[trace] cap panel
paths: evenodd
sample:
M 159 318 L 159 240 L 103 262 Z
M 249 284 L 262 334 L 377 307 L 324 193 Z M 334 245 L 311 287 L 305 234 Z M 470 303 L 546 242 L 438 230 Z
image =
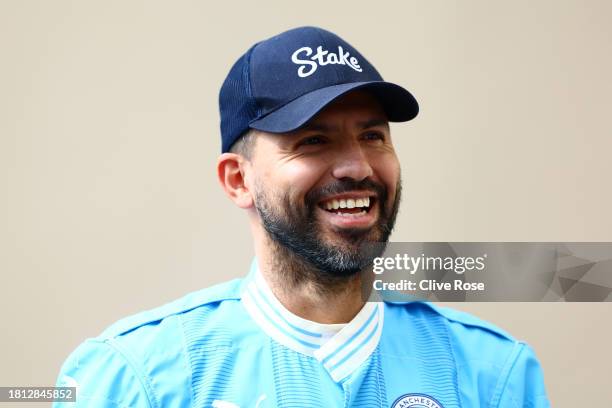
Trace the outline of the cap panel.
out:
M 351 46 L 334 34 L 324 30 L 312 27 L 301 27 L 278 35 L 260 43 L 253 52 L 251 60 L 251 73 L 253 94 L 262 110 L 260 115 L 265 115 L 296 98 L 314 90 L 343 83 L 382 80 L 380 76 L 367 60 Z
M 249 121 L 260 114 L 256 101 L 252 95 L 249 73 L 249 64 L 253 47 L 238 59 L 232 67 L 221 88 L 219 96 L 219 106 L 221 119 L 222 149 L 223 152 L 229 151 L 231 146 L 243 133 L 249 129 Z

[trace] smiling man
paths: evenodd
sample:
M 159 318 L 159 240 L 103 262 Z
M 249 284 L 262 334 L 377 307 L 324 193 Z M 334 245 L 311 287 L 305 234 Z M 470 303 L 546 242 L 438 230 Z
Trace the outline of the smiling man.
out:
M 222 153 L 217 162 L 218 178 L 228 197 L 248 214 L 256 254 L 247 277 L 196 292 L 165 306 L 120 321 L 98 336 L 83 343 L 64 364 L 58 384 L 78 386 L 77 406 L 148 407 L 476 407 L 548 407 L 540 366 L 530 347 L 492 325 L 471 316 L 424 302 L 365 301 L 361 272 L 367 269 L 378 254 L 369 249 L 376 243 L 387 242 L 394 225 L 401 197 L 400 161 L 392 143 L 389 121 L 406 122 L 418 115 L 418 103 L 406 89 L 386 81 L 358 51 L 334 34 L 312 26 L 291 30 L 252 46 L 233 66 L 220 91 Z

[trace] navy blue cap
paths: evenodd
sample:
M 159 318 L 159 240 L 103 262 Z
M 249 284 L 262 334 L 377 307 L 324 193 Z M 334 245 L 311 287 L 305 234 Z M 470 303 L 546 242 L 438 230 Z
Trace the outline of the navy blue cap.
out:
M 419 109 L 417 101 L 407 90 L 398 85 L 384 81 L 375 68 L 354 48 L 335 34 L 317 27 L 300 27 L 285 32 L 254 45 L 233 65 L 220 90 L 219 101 L 221 122 L 222 152 L 227 152 L 238 138 L 251 128 L 274 133 L 282 133 L 296 130 L 334 100 L 352 90 L 365 89 L 374 95 L 380 102 L 390 122 L 401 122 L 413 119 L 417 114 Z

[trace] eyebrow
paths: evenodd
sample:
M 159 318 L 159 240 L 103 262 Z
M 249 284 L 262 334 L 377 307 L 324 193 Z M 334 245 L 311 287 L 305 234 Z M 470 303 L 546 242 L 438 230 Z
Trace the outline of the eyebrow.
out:
M 312 122 L 313 123 L 308 123 L 299 128 L 298 130 L 315 131 L 327 132 L 338 131 L 338 127 L 328 125 L 324 123 Z M 388 124 L 388 120 L 381 118 L 374 118 L 369 120 L 361 121 L 357 122 L 357 126 L 361 129 L 366 129 L 374 127 Z

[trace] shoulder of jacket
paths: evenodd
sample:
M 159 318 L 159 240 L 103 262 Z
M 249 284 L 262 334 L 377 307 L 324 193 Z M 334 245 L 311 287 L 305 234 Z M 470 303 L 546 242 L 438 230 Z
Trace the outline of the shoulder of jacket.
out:
M 510 334 L 506 331 L 491 323 L 466 312 L 446 307 L 443 307 L 427 301 L 415 301 L 413 302 L 386 302 L 392 304 L 399 305 L 403 304 L 407 307 L 417 304 L 422 305 L 433 311 L 440 316 L 449 322 L 458 324 L 465 327 L 477 328 L 514 342 L 518 341 Z
M 227 300 L 239 300 L 241 297 L 241 286 L 243 279 L 235 279 L 230 281 L 219 284 L 190 293 L 178 299 L 161 306 L 126 317 L 116 322 L 103 331 L 97 338 L 99 340 L 106 340 L 126 333 L 148 324 L 160 321 L 168 317 L 186 312 L 202 306 L 210 305 Z

